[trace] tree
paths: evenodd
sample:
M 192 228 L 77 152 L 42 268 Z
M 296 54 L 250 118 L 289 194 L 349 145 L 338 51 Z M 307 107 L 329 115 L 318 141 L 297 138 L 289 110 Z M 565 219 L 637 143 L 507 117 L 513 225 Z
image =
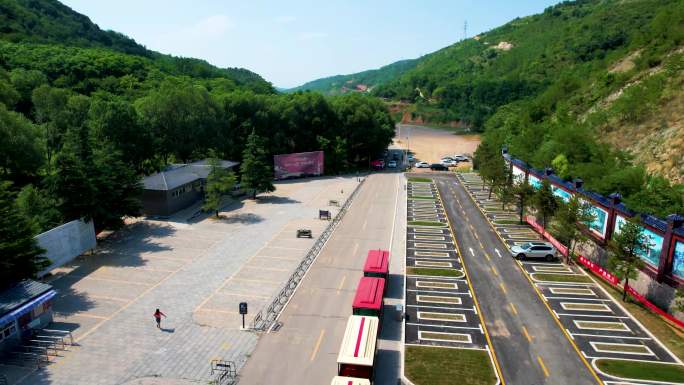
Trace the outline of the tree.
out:
M 584 234 L 579 226 L 592 222 L 595 218 L 588 204 L 582 203 L 576 195 L 573 195 L 567 203 L 561 201 L 555 214 L 556 222 L 553 227 L 554 232 L 559 235 L 559 240 L 568 246 L 569 254 L 566 261 L 567 263 L 574 255 L 575 248 L 578 243 L 586 240 L 587 238 Z
M 204 200 L 203 210 L 208 211 L 214 211 L 217 218 L 219 217 L 219 210 L 223 196 L 232 190 L 236 183 L 236 178 L 234 174 L 219 165 L 219 161 L 215 158 L 211 158 L 209 162 L 211 167 L 211 170 L 207 178 L 207 182 L 205 188 L 205 202 Z
M 536 190 L 532 199 L 533 205 L 537 211 L 537 215 L 541 215 L 542 219 L 542 227 L 546 228 L 548 219 L 554 215 L 558 207 L 558 202 L 552 191 L 550 183 L 547 179 L 544 179 L 540 188 Z
M 525 210 L 530 200 L 534 195 L 535 191 L 533 187 L 525 180 L 517 182 L 512 189 L 512 194 L 517 203 L 519 211 L 519 218 L 520 224 L 523 224 L 524 218 Z
M 249 135 L 245 149 L 243 153 L 243 158 L 241 166 L 241 187 L 253 190 L 253 198 L 256 199 L 257 192 L 271 192 L 276 190 L 273 184 L 273 172 L 268 160 L 268 156 L 262 139 L 254 131 Z
M 22 115 L 8 110 L 0 102 L 0 175 L 5 179 L 10 179 L 16 182 L 23 181 L 38 174 L 38 172 L 44 161 L 41 145 L 40 134 L 37 127 Z
M 625 282 L 623 293 L 623 301 L 625 301 L 627 293 L 626 288 L 629 284 L 629 279 L 634 279 L 638 276 L 638 271 L 642 268 L 644 263 L 639 254 L 650 248 L 650 239 L 646 236 L 640 223 L 639 218 L 635 216 L 624 223 L 614 235 L 609 244 L 610 255 L 609 260 L 609 267 L 612 273 Z
M 506 170 L 502 181 L 496 185 L 495 190 L 497 196 L 502 204 L 502 210 L 505 210 L 507 205 L 513 202 L 515 198 L 513 194 L 513 190 L 514 188 L 512 174 L 510 170 Z
M 0 286 L 7 286 L 26 278 L 33 278 L 37 272 L 50 265 L 49 260 L 42 255 L 44 251 L 37 244 L 34 238 L 34 233 L 31 225 L 25 217 L 21 214 L 14 201 L 14 197 L 9 189 L 11 185 L 7 182 L 1 182 L 0 187 Z
M 31 223 L 34 233 L 43 232 L 62 223 L 62 218 L 57 206 L 57 201 L 49 192 L 36 187 L 29 183 L 21 189 L 16 198 L 16 203 L 19 210 L 24 217 Z

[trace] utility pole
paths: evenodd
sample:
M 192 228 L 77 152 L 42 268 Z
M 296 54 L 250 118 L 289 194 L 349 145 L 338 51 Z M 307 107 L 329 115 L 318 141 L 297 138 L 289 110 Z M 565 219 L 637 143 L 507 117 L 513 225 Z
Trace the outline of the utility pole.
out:
M 463 40 L 466 40 L 468 36 L 467 33 L 467 20 L 464 21 L 463 32 Z

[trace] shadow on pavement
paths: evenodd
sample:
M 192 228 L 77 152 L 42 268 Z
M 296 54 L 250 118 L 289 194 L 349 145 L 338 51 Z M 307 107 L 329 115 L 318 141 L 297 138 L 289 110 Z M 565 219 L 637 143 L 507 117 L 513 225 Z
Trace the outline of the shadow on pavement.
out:
M 375 378 L 372 384 L 379 385 L 397 385 L 397 373 L 399 372 L 400 364 L 400 355 L 399 351 L 391 350 L 379 349 L 376 356 L 377 368 L 376 366 Z
M 388 281 L 388 289 L 385 294 L 385 298 L 402 299 L 404 290 L 403 285 L 403 275 L 395 274 L 389 274 Z

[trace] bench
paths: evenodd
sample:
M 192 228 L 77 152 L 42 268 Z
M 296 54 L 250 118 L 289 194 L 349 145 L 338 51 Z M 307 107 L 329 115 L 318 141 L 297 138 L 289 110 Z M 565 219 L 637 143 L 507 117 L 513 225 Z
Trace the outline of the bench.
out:
M 310 238 L 312 238 L 312 231 L 309 229 L 298 229 L 297 232 L 297 238 L 305 237 Z

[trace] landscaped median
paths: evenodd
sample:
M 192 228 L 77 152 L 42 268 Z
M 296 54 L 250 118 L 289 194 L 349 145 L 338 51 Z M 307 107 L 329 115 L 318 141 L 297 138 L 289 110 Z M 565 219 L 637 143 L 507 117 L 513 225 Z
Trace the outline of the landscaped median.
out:
M 418 177 L 409 177 L 408 180 L 409 182 L 420 183 L 431 183 L 432 181 L 432 179 L 430 178 Z
M 437 200 L 436 197 L 432 196 L 419 196 L 413 195 L 415 196 L 411 196 L 407 199 L 412 200 Z
M 589 277 L 583 274 L 566 274 L 544 273 L 531 273 L 530 276 L 534 281 L 543 282 L 554 282 L 577 283 L 593 283 Z
M 408 221 L 408 225 L 411 226 L 422 226 L 441 227 L 446 227 L 446 224 L 441 222 L 431 221 Z
M 497 379 L 487 350 L 465 349 L 419 346 L 405 346 L 405 376 L 416 385 L 444 385 L 457 383 L 461 385 L 494 385 Z
M 456 269 L 427 268 L 419 267 L 407 267 L 406 271 L 407 275 L 418 275 L 427 276 L 460 278 L 464 277 L 464 273 L 460 270 Z
M 631 379 L 643 381 L 655 381 L 673 383 L 684 383 L 684 365 L 662 363 L 646 361 L 607 359 L 596 359 L 594 364 L 598 370 L 608 375 L 627 379 Z

